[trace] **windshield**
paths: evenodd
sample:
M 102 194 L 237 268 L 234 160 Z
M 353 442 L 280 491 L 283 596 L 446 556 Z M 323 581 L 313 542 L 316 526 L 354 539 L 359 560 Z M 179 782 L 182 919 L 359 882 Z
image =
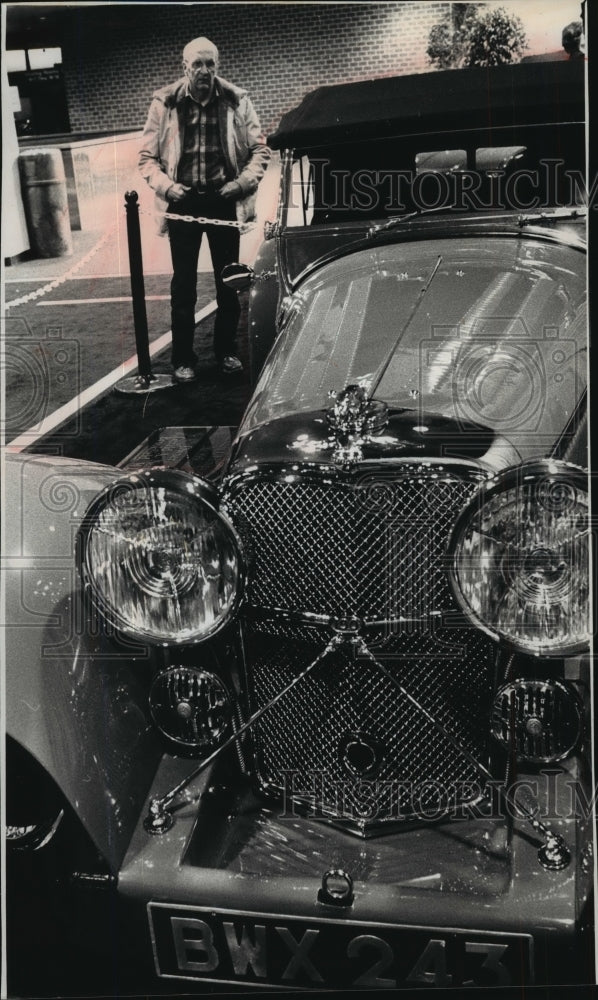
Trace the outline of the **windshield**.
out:
M 532 238 L 487 236 L 429 240 L 361 249 L 327 264 L 305 280 L 293 296 L 284 328 L 268 360 L 240 433 L 284 415 L 330 407 L 329 392 L 355 382 L 391 406 L 445 415 L 458 421 L 479 423 L 510 440 L 524 458 L 545 453 L 567 424 L 586 381 L 585 255 L 576 249 Z

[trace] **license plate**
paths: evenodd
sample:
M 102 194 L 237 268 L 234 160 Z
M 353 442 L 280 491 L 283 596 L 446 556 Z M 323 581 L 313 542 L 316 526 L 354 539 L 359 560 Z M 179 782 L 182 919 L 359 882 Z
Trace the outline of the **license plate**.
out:
M 161 977 L 284 988 L 362 987 L 366 988 L 490 986 L 526 985 L 533 982 L 531 935 L 484 932 L 455 928 L 435 928 L 287 916 L 157 903 L 147 904 L 157 974 Z

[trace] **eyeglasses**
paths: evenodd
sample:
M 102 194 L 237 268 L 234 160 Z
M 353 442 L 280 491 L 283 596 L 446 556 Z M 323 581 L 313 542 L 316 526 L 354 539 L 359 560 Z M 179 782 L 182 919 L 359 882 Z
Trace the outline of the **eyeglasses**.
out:
M 215 60 L 209 60 L 205 61 L 201 60 L 196 60 L 190 63 L 184 62 L 183 64 L 185 71 L 197 71 L 203 69 L 210 71 L 217 69 Z

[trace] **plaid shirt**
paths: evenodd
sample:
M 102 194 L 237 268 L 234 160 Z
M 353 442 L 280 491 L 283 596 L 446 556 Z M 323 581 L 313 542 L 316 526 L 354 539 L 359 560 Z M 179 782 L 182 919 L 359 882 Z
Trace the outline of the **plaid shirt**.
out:
M 184 138 L 182 148 L 182 154 L 177 173 L 177 178 L 179 182 L 192 187 L 203 187 L 210 186 L 221 187 L 226 181 L 225 161 L 221 147 L 218 114 L 218 95 L 214 91 L 207 105 L 202 106 L 188 93 L 184 100 L 183 112 L 184 130 Z

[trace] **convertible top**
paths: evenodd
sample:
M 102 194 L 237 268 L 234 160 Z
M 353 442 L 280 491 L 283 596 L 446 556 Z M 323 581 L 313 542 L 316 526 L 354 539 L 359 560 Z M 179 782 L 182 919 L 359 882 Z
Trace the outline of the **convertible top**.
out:
M 354 83 L 321 87 L 307 94 L 298 106 L 284 115 L 277 130 L 268 137 L 268 144 L 274 149 L 294 148 L 304 150 L 370 139 L 510 126 L 524 126 L 585 120 L 584 60 L 565 60 L 527 63 L 487 68 L 472 68 L 368 80 Z

